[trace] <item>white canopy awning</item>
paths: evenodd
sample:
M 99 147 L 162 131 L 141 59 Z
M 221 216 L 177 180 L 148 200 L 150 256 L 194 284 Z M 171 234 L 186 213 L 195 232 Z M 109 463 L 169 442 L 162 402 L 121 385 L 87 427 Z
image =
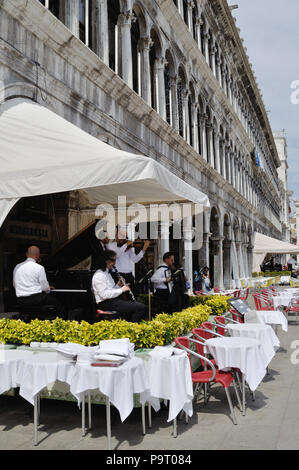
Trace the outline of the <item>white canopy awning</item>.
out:
M 254 235 L 253 245 L 254 243 L 253 256 L 253 272 L 260 272 L 260 266 L 263 262 L 264 259 L 267 254 L 299 254 L 299 246 L 293 245 L 289 243 L 276 239 L 272 238 L 256 232 Z
M 48 109 L 28 99 L 16 98 L 0 104 L 0 226 L 11 208 L 19 198 L 82 189 L 86 190 L 91 204 L 109 203 L 113 205 L 117 204 L 119 195 L 125 196 L 128 204 L 136 203 L 145 204 L 154 203 L 191 202 L 209 208 L 209 198 L 198 190 L 185 182 L 157 162 L 147 157 L 121 151 L 102 142 Z

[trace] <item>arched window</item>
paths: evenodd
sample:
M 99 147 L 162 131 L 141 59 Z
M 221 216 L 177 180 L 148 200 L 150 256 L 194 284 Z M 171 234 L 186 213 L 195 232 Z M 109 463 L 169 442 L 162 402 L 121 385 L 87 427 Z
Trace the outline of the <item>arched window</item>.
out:
M 184 74 L 181 68 L 180 68 L 178 73 L 177 90 L 178 112 L 178 119 L 179 133 L 183 138 L 184 134 L 184 93 L 186 89 L 186 82 Z
M 165 95 L 166 105 L 166 119 L 169 124 L 169 125 L 173 126 L 173 107 L 172 98 L 171 81 L 174 79 L 175 73 L 174 61 L 172 56 L 169 50 L 167 50 L 165 55 L 166 63 L 164 70 Z
M 187 26 L 189 26 L 188 15 L 188 2 L 187 0 L 183 0 L 183 13 L 184 21 Z
M 192 10 L 192 14 L 193 32 L 192 30 L 194 40 L 197 42 L 197 28 L 198 14 L 198 10 L 196 4 Z
M 140 35 L 139 20 L 137 16 L 135 21 L 133 21 L 131 27 L 131 38 L 132 56 L 133 78 L 133 89 L 136 93 L 141 94 L 140 87 L 140 83 L 141 79 L 140 72 L 140 56 L 139 45 Z
M 151 39 L 153 43 L 150 49 L 150 60 L 151 82 L 151 92 L 152 108 L 157 111 L 158 107 L 158 85 L 157 80 L 158 80 L 156 68 L 156 61 L 161 55 L 161 48 L 160 41 L 156 32 L 153 28 L 151 34 Z
M 110 0 L 107 2 L 108 10 L 108 25 L 109 47 L 109 67 L 117 73 L 120 73 L 119 66 L 119 42 L 118 19 L 120 12 L 119 0 Z
M 39 0 L 43 5 L 51 11 L 53 15 L 54 15 L 63 22 L 65 22 L 64 3 L 64 1 L 58 0 Z
M 211 122 L 211 114 L 209 108 L 207 108 L 206 114 L 207 116 L 205 128 L 206 136 L 206 146 L 207 160 L 211 165 L 211 155 L 210 140 Z
M 206 38 L 205 36 L 206 32 L 206 23 L 203 16 L 201 16 L 201 27 L 200 31 L 201 49 L 202 53 L 204 56 L 205 58 L 206 50 L 205 44 Z

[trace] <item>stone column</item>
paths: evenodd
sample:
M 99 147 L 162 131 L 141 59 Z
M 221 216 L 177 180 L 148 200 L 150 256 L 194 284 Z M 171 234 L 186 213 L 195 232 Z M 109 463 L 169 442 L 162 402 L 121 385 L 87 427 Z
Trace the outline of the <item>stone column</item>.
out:
M 183 136 L 184 138 L 188 143 L 190 146 L 190 128 L 189 109 L 189 92 L 184 90 L 183 95 Z
M 215 133 L 215 169 L 219 172 L 217 173 L 221 174 L 220 153 L 220 137 L 219 133 Z
M 199 105 L 197 104 L 192 103 L 192 130 L 193 142 L 193 146 L 197 153 L 198 151 L 199 153 L 199 149 L 198 130 L 198 124 L 197 120 L 198 110 Z
M 200 268 L 207 266 L 209 267 L 209 239 L 212 234 L 209 232 L 207 233 L 203 233 L 203 240 L 201 249 L 199 250 L 199 254 L 198 261 Z
M 195 28 L 196 35 L 195 40 L 196 41 L 199 48 L 201 51 L 201 25 L 202 23 L 199 17 L 196 21 Z
M 105 64 L 109 66 L 109 46 L 108 23 L 108 15 L 107 0 L 95 0 L 95 4 L 94 2 L 96 13 L 95 15 L 96 19 L 96 23 L 95 27 L 96 35 L 96 42 L 95 40 L 96 48 L 96 52 L 97 54 Z
M 183 19 L 184 19 L 184 15 L 183 0 L 177 0 L 177 7 L 180 14 Z
M 225 140 L 221 135 L 219 141 L 220 154 L 220 158 L 222 171 L 222 175 L 225 180 L 227 178 L 226 169 L 226 165 L 225 146 Z
M 211 50 L 212 60 L 212 65 L 211 63 L 212 70 L 216 78 L 216 59 L 215 55 L 216 53 L 216 49 L 214 45 L 213 45 Z
M 224 237 L 213 237 L 214 261 L 214 286 L 222 289 L 224 287 L 223 268 L 223 243 Z
M 193 9 L 195 6 L 193 0 L 188 0 L 188 24 L 189 30 L 193 37 Z
M 253 252 L 254 246 L 250 244 L 247 247 L 247 252 L 248 268 L 248 272 L 250 278 L 252 276 L 253 262 Z
M 240 279 L 241 279 L 245 277 L 244 264 L 242 249 L 242 242 L 240 241 L 236 241 L 235 244 L 236 244 L 237 258 L 238 258 L 239 272 Z
M 119 25 L 121 41 L 121 52 L 122 74 L 122 78 L 127 85 L 131 88 L 133 88 L 133 75 L 132 58 L 131 35 L 131 24 L 135 17 L 131 11 L 127 11 L 119 15 Z
M 170 228 L 169 222 L 163 221 L 161 221 L 159 225 L 160 225 L 160 238 L 158 242 L 158 251 L 159 249 L 158 256 L 159 261 L 158 263 L 159 265 L 163 263 L 163 255 L 167 252 L 169 252 L 169 226 Z
M 71 31 L 73 35 L 79 38 L 79 0 L 65 0 L 65 24 L 67 28 Z
M 156 61 L 156 71 L 158 79 L 158 112 L 163 119 L 166 120 L 166 105 L 165 86 L 165 77 L 164 75 L 165 65 L 167 65 L 167 61 L 163 58 L 158 58 Z
M 150 106 L 152 105 L 151 88 L 151 74 L 149 54 L 150 48 L 153 44 L 153 42 L 150 37 L 144 37 L 139 40 L 141 55 L 141 71 L 142 69 L 141 78 L 141 95 L 145 102 Z
M 179 129 L 178 108 L 177 87 L 177 77 L 174 77 L 170 79 L 171 99 L 172 122 L 172 125 L 175 131 L 179 133 Z
M 224 287 L 227 288 L 231 288 L 232 286 L 232 271 L 231 254 L 232 244 L 231 240 L 224 240 L 223 243 L 223 275 Z
M 201 114 L 200 117 L 200 131 L 201 135 L 202 151 L 202 156 L 207 162 L 207 151 L 206 132 L 206 120 L 207 118 L 205 114 Z
M 210 159 L 210 164 L 214 169 L 215 167 L 215 158 L 214 153 L 213 136 L 213 127 L 211 123 L 209 126 L 209 141 Z
M 227 180 L 230 184 L 231 182 L 231 173 L 230 156 L 230 147 L 229 145 L 225 145 L 225 151 L 226 159 L 225 157 L 226 163 L 226 172 Z
M 186 276 L 187 276 L 190 283 L 190 287 L 189 294 L 192 295 L 193 291 L 193 268 L 192 245 L 192 240 L 193 236 L 192 225 L 192 218 L 189 219 L 187 224 L 185 220 L 184 223 L 183 230 L 184 244 L 184 248 L 183 265 Z
M 235 186 L 235 164 L 234 153 L 232 149 L 231 152 L 230 156 L 231 160 L 231 183 L 234 188 Z
M 206 61 L 210 66 L 209 53 L 209 41 L 210 37 L 208 32 L 205 32 L 204 37 L 205 35 L 205 50 L 204 54 L 206 59 Z

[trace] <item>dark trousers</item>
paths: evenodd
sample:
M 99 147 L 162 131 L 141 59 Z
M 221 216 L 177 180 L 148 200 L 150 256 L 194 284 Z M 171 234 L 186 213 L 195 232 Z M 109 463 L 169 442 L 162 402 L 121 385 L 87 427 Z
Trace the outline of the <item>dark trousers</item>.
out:
M 58 317 L 65 318 L 65 308 L 63 304 L 56 299 L 53 295 L 45 293 L 46 292 L 40 292 L 42 293 L 34 294 L 29 296 L 23 297 L 18 297 L 17 300 L 18 305 L 22 308 L 23 307 L 30 308 L 31 306 L 34 307 L 52 306 L 56 308 Z M 41 310 L 40 316 L 44 315 L 46 320 L 47 312 L 41 309 Z
M 98 308 L 105 311 L 115 311 L 119 313 L 121 317 L 130 322 L 139 322 L 145 318 L 146 314 L 146 306 L 143 304 L 138 302 L 134 302 L 123 300 L 119 297 L 113 299 L 109 299 L 99 303 L 97 305 Z
M 172 313 L 173 311 L 172 307 L 170 304 L 170 294 L 168 289 L 156 289 L 154 296 L 155 305 L 157 306 L 157 310 L 159 310 L 159 313 Z

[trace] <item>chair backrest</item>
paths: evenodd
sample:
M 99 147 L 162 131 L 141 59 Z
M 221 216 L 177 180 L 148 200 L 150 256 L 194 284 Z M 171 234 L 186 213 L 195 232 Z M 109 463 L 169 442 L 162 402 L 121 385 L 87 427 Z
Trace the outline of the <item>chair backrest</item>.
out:
M 186 348 L 190 349 L 190 345 L 189 340 L 187 337 L 178 337 L 174 339 L 176 345 L 180 345 L 180 344 Z M 190 365 L 191 371 L 192 373 L 192 368 L 190 355 L 188 351 L 187 353 Z
M 214 287 L 214 293 L 220 293 L 220 288 L 218 287 Z
M 204 321 L 201 325 L 201 328 L 211 330 L 213 331 L 213 326 L 211 322 L 207 321 L 205 323 Z
M 257 294 L 253 294 L 253 298 L 256 306 L 256 310 L 259 311 L 267 310 L 271 311 L 274 310 L 274 307 L 272 302 L 269 297 L 269 299 L 264 298 Z
M 230 310 L 229 310 L 232 315 L 233 320 L 240 323 L 244 323 L 244 321 L 241 315 L 240 315 L 232 306 Z
M 192 330 L 192 333 L 194 337 L 194 339 L 199 339 L 200 341 L 205 342 L 205 340 L 210 339 L 214 337 L 213 333 L 210 333 L 203 330 L 203 328 L 196 328 Z M 206 354 L 205 355 L 204 345 L 203 345 L 196 343 L 196 347 L 197 353 L 201 355 L 201 356 L 205 356 Z M 205 363 L 202 359 L 201 362 L 202 366 L 206 365 L 205 364 Z M 199 337 L 199 338 L 196 336 L 197 334 Z
M 225 325 L 226 323 L 226 321 L 225 317 L 221 316 L 215 316 L 215 322 L 221 325 Z M 217 333 L 221 334 L 221 335 L 225 336 L 225 329 L 220 327 L 221 326 L 217 326 Z
M 240 293 L 240 290 L 238 290 L 234 292 L 234 297 L 236 297 L 234 298 L 239 297 Z

